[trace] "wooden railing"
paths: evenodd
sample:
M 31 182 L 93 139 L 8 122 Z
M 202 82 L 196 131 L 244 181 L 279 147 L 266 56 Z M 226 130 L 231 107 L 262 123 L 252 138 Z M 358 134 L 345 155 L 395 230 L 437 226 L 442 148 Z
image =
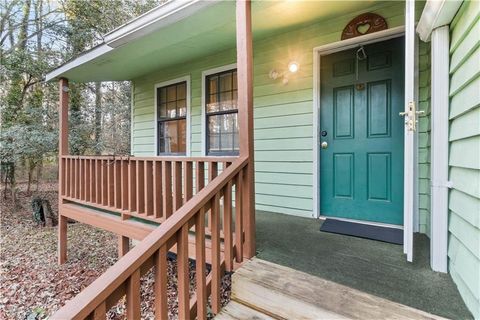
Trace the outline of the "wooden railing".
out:
M 244 234 L 249 231 L 245 230 L 243 221 L 248 213 L 242 205 L 245 198 L 242 191 L 246 182 L 243 178 L 247 170 L 248 158 L 242 157 L 237 159 L 165 221 L 89 286 L 51 317 L 51 319 L 105 319 L 109 309 L 116 304 L 122 297 L 126 295 L 126 319 L 141 319 L 140 277 L 154 267 L 155 277 L 155 299 L 154 306 L 156 319 L 167 319 L 169 308 L 167 293 L 167 254 L 175 245 L 177 256 L 176 260 L 177 266 L 178 319 L 188 319 L 192 318 L 207 319 L 207 303 L 209 296 L 212 313 L 218 313 L 221 306 L 221 279 L 223 270 L 233 270 L 236 263 L 242 263 L 243 251 L 246 244 Z M 191 232 L 195 231 L 195 293 L 190 297 L 189 249 L 188 238 Z M 211 236 L 206 236 L 205 225 L 207 212 L 211 213 Z M 211 268 L 207 275 L 206 255 L 210 256 Z M 223 242 L 220 235 L 222 229 L 224 236 Z M 205 245 L 206 241 L 210 241 L 210 247 Z M 71 190 L 66 190 L 67 194 L 71 194 Z M 224 250 L 222 255 L 221 244 Z
M 217 157 L 188 158 L 182 157 L 131 157 L 97 156 L 61 156 L 63 174 L 60 183 L 60 193 L 63 199 L 119 213 L 125 218 L 133 216 L 160 223 L 169 217 L 210 181 L 214 179 L 222 170 L 232 163 L 236 158 Z

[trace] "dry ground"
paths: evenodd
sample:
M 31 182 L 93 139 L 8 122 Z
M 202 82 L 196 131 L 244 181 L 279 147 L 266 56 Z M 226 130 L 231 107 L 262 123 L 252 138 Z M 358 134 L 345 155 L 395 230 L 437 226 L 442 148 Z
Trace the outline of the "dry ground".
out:
M 31 202 L 32 196 L 20 190 L 17 206 L 13 206 L 10 199 L 1 198 L 0 253 L 0 319 L 45 319 L 92 282 L 109 267 L 117 261 L 117 240 L 115 235 L 86 225 L 78 224 L 69 224 L 68 241 L 68 262 L 60 267 L 56 260 L 56 243 L 57 231 L 56 227 L 43 227 L 36 224 L 32 218 Z M 142 318 L 149 319 L 153 318 L 153 273 L 151 272 L 142 278 Z M 176 318 L 176 265 L 174 261 L 169 261 L 169 290 L 170 318 Z M 51 201 L 53 211 L 57 212 L 57 199 L 56 184 L 44 184 L 36 194 L 46 197 Z M 110 319 L 124 319 L 124 304 L 121 302 L 107 314 Z M 230 290 L 230 277 L 225 275 L 222 296 L 224 304 L 229 300 Z M 190 289 L 194 290 L 195 273 L 192 269 L 191 275 L 192 285 Z

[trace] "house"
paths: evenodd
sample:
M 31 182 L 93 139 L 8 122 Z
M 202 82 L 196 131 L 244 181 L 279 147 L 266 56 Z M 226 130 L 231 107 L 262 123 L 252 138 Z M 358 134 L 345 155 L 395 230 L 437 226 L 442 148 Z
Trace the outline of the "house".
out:
M 368 226 L 401 230 L 404 257 L 409 263 L 416 260 L 414 232 L 428 236 L 431 270 L 450 275 L 473 317 L 480 317 L 480 1 L 383 2 L 379 1 L 236 1 L 169 1 L 105 35 L 103 43 L 47 74 L 47 79 L 60 81 L 59 264 L 66 261 L 67 217 L 119 234 L 119 261 L 52 318 L 104 317 L 106 309 L 126 294 L 128 319 L 140 318 L 139 276 L 156 265 L 156 314 L 161 320 L 167 316 L 165 267 L 168 250 L 177 253 L 179 318 L 205 318 L 208 296 L 214 313 L 220 313 L 220 282 L 222 271 L 238 270 L 256 255 L 256 224 L 265 212 L 317 219 L 327 217 L 334 221 L 353 222 L 353 229 Z M 129 79 L 132 83 L 131 157 L 68 155 L 68 82 L 112 81 Z M 196 294 L 189 296 L 188 257 L 196 259 L 196 274 L 206 274 L 206 261 L 211 266 L 209 276 L 197 278 Z M 130 250 L 129 239 L 142 240 Z

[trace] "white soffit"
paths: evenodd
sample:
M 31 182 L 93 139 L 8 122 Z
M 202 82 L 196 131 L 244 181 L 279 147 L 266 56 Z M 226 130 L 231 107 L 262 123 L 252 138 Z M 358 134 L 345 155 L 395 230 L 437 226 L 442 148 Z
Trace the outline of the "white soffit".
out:
M 428 0 L 424 8 L 416 29 L 417 33 L 418 33 L 421 40 L 426 42 L 430 41 L 430 37 L 433 30 L 441 26 L 450 24 L 461 5 L 463 1 L 461 0 Z

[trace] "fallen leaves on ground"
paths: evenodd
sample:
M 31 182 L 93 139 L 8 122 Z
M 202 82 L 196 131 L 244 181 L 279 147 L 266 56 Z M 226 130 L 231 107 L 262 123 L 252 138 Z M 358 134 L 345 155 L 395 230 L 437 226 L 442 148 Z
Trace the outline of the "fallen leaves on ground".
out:
M 31 320 L 47 318 L 91 283 L 117 261 L 117 238 L 114 234 L 79 223 L 68 224 L 68 261 L 63 265 L 57 264 L 57 227 L 43 227 L 35 223 L 32 217 L 31 200 L 35 194 L 46 198 L 50 201 L 53 210 L 57 213 L 57 184 L 44 184 L 40 190 L 29 195 L 21 189 L 18 193 L 17 205 L 13 205 L 10 199 L 5 200 L 1 192 L 0 241 L 0 319 L 26 319 Z M 152 270 L 142 277 L 141 282 L 142 319 L 152 319 L 154 312 L 154 275 Z M 177 319 L 177 284 L 176 261 L 172 258 L 168 262 L 168 284 L 169 318 Z M 125 319 L 125 310 L 124 299 L 123 299 L 108 312 L 108 319 Z M 230 300 L 230 276 L 226 275 L 223 280 L 222 297 L 223 306 Z M 191 261 L 190 266 L 191 293 L 195 292 L 195 274 L 194 265 Z

